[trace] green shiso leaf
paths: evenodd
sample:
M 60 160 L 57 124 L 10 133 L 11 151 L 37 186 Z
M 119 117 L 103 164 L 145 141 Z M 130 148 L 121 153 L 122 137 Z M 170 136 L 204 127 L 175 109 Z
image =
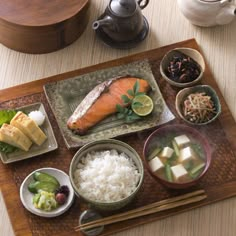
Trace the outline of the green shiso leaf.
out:
M 132 101 L 131 100 L 127 95 L 122 95 L 121 98 L 123 100 L 124 104 L 128 104 Z
M 133 101 L 135 97 L 140 95 L 144 95 L 147 93 L 139 92 L 140 86 L 139 82 L 137 79 L 132 89 L 127 90 L 128 97 L 126 94 L 122 95 L 121 94 L 121 98 L 125 107 L 118 104 L 116 105 L 117 117 L 119 119 L 124 119 L 126 123 L 130 123 L 140 119 L 143 118 L 137 115 L 137 114 L 133 112 L 131 105 L 135 107 L 139 107 L 143 105 L 139 102 L 135 102 L 135 104 Z
M 124 106 L 123 108 L 120 104 L 116 104 L 116 108 L 117 112 L 123 113 L 124 111 Z
M 13 152 L 18 149 L 18 148 L 3 142 L 0 142 L 0 152 L 9 153 Z
M 138 79 L 135 83 L 133 88 L 135 96 L 137 96 L 137 92 L 138 94 L 140 87 L 140 83 L 139 85 Z
M 127 92 L 130 96 L 134 97 L 135 95 L 133 90 L 129 89 Z

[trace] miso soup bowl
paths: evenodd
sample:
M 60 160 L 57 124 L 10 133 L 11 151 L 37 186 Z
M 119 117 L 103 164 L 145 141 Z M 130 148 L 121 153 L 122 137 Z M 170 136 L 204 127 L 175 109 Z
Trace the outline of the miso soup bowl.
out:
M 98 210 L 107 211 L 112 211 L 117 210 L 125 206 L 131 202 L 135 197 L 138 193 L 140 189 L 143 182 L 144 174 L 144 169 L 143 164 L 141 158 L 138 154 L 132 147 L 125 143 L 121 141 L 113 139 L 105 139 L 103 140 L 93 141 L 85 145 L 77 151 L 72 160 L 70 166 L 69 175 L 72 186 L 76 195 L 81 198 L 94 208 Z M 82 159 L 87 156 L 88 153 L 94 152 L 98 152 L 107 150 L 111 150 L 114 149 L 120 154 L 125 153 L 127 157 L 131 159 L 136 167 L 140 175 L 139 181 L 132 192 L 127 196 L 119 200 L 115 201 L 107 201 L 95 200 L 88 197 L 83 193 L 81 192 L 80 188 L 76 182 L 75 170 L 77 169 L 78 164 L 81 164 Z M 96 191 L 96 188 L 93 186 L 92 188 L 88 189 L 88 191 Z
M 169 188 L 178 189 L 184 189 L 198 184 L 200 180 L 204 177 L 208 170 L 210 166 L 212 157 L 212 150 L 209 143 L 207 138 L 201 133 L 195 129 L 191 127 L 183 125 L 168 125 L 157 129 L 152 133 L 150 135 L 145 142 L 143 152 L 144 162 L 147 169 L 151 176 L 160 183 Z M 202 150 L 204 154 L 206 164 L 203 170 L 199 176 L 187 182 L 171 182 L 161 177 L 157 174 L 153 173 L 149 165 L 148 157 L 153 150 L 161 145 L 161 142 L 163 145 L 163 139 L 166 137 L 175 137 L 181 135 L 186 135 L 191 141 L 195 141 L 192 143 L 196 143 L 200 145 Z

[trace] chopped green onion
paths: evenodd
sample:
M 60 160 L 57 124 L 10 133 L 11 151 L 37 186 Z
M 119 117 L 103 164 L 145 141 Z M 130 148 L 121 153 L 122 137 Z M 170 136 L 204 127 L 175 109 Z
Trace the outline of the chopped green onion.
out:
M 180 155 L 180 151 L 175 141 L 173 139 L 172 143 L 176 156 L 179 156 Z
M 193 168 L 190 172 L 191 173 L 189 173 L 192 178 L 196 178 L 202 171 L 205 166 L 205 163 L 200 163 L 200 164 Z
M 168 181 L 173 182 L 173 176 L 172 178 L 171 168 L 169 164 L 166 164 L 165 167 L 165 171 L 166 177 Z
M 155 157 L 161 152 L 162 148 L 158 147 L 156 148 L 155 148 L 147 158 L 148 160 L 149 161 Z

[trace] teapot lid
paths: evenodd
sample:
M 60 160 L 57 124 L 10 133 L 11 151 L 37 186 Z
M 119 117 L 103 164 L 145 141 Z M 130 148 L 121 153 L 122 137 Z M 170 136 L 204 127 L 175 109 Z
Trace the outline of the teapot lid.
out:
M 114 14 L 115 14 L 122 17 L 126 17 L 132 15 L 136 9 L 136 0 L 111 0 L 110 3 L 110 8 Z

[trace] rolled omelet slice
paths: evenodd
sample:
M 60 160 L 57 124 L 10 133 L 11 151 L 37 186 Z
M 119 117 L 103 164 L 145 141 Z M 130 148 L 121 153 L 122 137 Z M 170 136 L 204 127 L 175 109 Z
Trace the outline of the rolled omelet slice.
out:
M 11 125 L 4 123 L 0 129 L 0 141 L 11 145 L 19 148 L 25 151 L 28 151 L 32 144 L 31 140 L 22 132 L 17 128 Z
M 21 111 L 18 111 L 17 113 L 12 119 L 10 123 L 11 125 L 16 127 L 20 130 L 33 142 L 40 146 L 41 145 L 42 145 L 47 138 L 47 137 L 37 124 L 36 124 L 34 120 L 33 120 Z

